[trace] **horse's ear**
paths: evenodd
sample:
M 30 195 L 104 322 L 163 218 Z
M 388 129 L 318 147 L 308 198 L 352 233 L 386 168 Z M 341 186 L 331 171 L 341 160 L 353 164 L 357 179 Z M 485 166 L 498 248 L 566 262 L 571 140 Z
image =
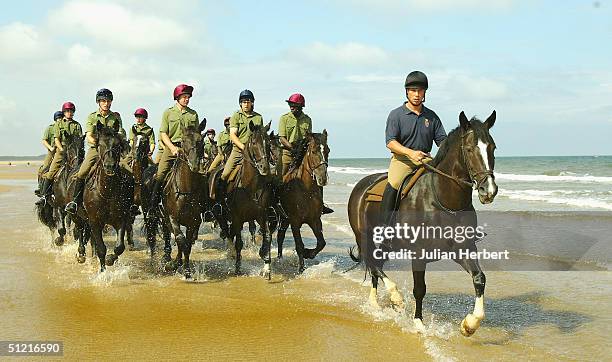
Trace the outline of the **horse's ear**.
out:
M 470 124 L 464 112 L 465 111 L 462 111 L 459 116 L 459 121 L 462 129 L 466 130 L 470 128 Z
M 488 129 L 492 128 L 496 120 L 496 112 L 494 109 L 491 115 L 490 115 L 484 123 L 486 125 Z
M 202 132 L 206 129 L 207 119 L 205 118 L 203 118 L 201 122 L 199 124 L 198 128 L 198 132 Z
M 254 127 L 255 127 L 252 121 L 249 121 L 249 129 L 252 133 L 254 131 Z
M 272 121 L 270 120 L 268 124 L 266 125 L 264 129 L 265 133 L 267 133 L 269 131 L 271 124 Z
M 327 132 L 325 128 L 322 133 L 325 138 L 327 138 L 328 133 Z
M 138 133 L 135 125 L 133 125 L 132 128 L 132 132 L 133 134 L 137 134 Z
M 269 136 L 271 137 L 269 138 L 274 138 L 275 137 L 274 130 L 272 130 Z

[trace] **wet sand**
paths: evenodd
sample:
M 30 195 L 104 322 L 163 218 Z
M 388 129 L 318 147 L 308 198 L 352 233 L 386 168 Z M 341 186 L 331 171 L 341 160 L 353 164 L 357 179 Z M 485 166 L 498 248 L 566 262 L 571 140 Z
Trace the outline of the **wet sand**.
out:
M 377 311 L 367 304 L 368 283 L 363 283 L 363 270 L 357 269 L 346 274 L 340 273 L 352 265 L 346 256 L 346 246 L 351 237 L 326 225 L 328 246 L 316 261 L 309 261 L 304 275 L 294 275 L 297 264 L 290 236 L 285 245 L 285 260 L 273 264 L 274 277 L 270 283 L 257 275 L 262 266 L 253 247 L 244 253 L 245 276 L 236 277 L 223 245 L 208 226 L 202 228 L 192 256 L 197 282 L 185 282 L 180 275 L 161 272 L 158 260 L 150 261 L 140 236 L 136 235 L 137 251 L 126 251 L 117 264 L 102 274 L 97 273 L 99 261 L 89 256 L 84 266 L 75 262 L 76 246 L 71 240 L 63 247 L 52 246 L 50 232 L 39 224 L 33 212 L 36 167 L 17 166 L 6 174 L 3 165 L 0 169 L 0 184 L 13 188 L 0 194 L 0 214 L 4 222 L 0 226 L 0 311 L 0 340 L 63 340 L 66 357 L 72 360 L 148 359 L 183 359 L 382 360 L 490 360 L 526 359 L 535 360 L 605 360 L 612 352 L 608 340 L 612 327 L 611 272 L 487 272 L 486 319 L 473 338 L 464 338 L 459 332 L 459 321 L 473 308 L 473 288 L 469 276 L 462 272 L 431 272 L 427 274 L 428 292 L 425 301 L 426 334 L 417 334 L 411 323 L 412 305 L 408 303 L 408 314 L 398 313 L 389 307 L 388 296 L 382 287 L 379 300 L 384 309 Z M 408 273 L 390 272 L 407 300 L 411 300 L 412 278 Z M 31 174 L 31 179 L 9 176 Z

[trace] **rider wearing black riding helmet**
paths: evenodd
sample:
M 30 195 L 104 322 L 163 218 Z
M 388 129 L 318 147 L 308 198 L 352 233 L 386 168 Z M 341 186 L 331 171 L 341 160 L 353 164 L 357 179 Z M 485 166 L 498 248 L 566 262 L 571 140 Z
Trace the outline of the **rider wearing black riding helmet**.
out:
M 399 107 L 391 111 L 387 119 L 385 137 L 386 146 L 392 152 L 388 174 L 388 183 L 384 191 L 381 207 L 381 214 L 386 224 L 389 216 L 393 210 L 398 191 L 404 178 L 411 173 L 419 165 L 432 159 L 430 153 L 434 140 L 438 146 L 447 136 L 441 121 L 435 112 L 423 105 L 425 101 L 425 94 L 428 88 L 428 80 L 425 74 L 419 71 L 412 71 L 405 79 L 405 93 L 407 100 Z

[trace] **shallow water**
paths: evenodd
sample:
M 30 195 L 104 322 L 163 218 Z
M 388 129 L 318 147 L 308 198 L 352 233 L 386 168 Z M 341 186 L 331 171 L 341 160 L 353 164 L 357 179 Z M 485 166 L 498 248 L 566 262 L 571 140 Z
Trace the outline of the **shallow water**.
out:
M 485 299 L 486 320 L 472 338 L 464 338 L 459 331 L 459 323 L 473 307 L 473 289 L 470 276 L 460 271 L 433 271 L 427 274 L 427 293 L 424 310 L 426 332 L 418 335 L 412 325 L 412 305 L 408 302 L 407 313 L 399 313 L 390 308 L 387 293 L 381 288 L 379 300 L 383 310 L 376 310 L 367 303 L 369 287 L 360 268 L 347 273 L 341 273 L 353 265 L 345 251 L 353 242 L 341 205 L 333 206 L 339 211 L 325 218 L 324 230 L 329 245 L 315 261 L 308 261 L 304 275 L 294 275 L 297 264 L 291 237 L 286 240 L 283 261 L 273 263 L 273 279 L 269 282 L 258 275 L 261 265 L 253 247 L 244 253 L 245 276 L 233 276 L 233 262 L 227 258 L 224 244 L 215 238 L 216 232 L 205 225 L 192 254 L 196 275 L 196 282 L 185 282 L 180 275 L 160 272 L 158 260 L 150 261 L 141 236 L 136 235 L 137 251 L 125 251 L 116 265 L 99 275 L 97 261 L 88 254 L 87 262 L 81 266 L 75 262 L 76 246 L 70 239 L 64 247 L 53 247 L 50 233 L 36 221 L 32 206 L 34 181 L 3 181 L 17 188 L 0 194 L 0 303 L 0 340 L 63 340 L 66 357 L 73 359 L 211 358 L 222 359 L 288 359 L 379 360 L 383 358 L 409 360 L 505 360 L 509 359 L 606 360 L 612 353 L 609 341 L 612 311 L 612 273 L 607 271 L 522 272 L 488 271 Z M 412 277 L 407 272 L 391 271 L 389 276 L 395 280 L 407 300 L 411 301 Z M 312 233 L 304 231 L 306 242 L 313 243 Z

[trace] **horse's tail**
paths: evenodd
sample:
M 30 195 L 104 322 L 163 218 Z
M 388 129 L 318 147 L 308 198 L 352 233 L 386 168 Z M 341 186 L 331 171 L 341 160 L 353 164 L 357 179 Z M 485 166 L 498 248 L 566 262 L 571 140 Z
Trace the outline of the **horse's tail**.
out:
M 41 205 L 37 205 L 35 207 L 38 219 L 42 224 L 52 229 L 56 229 L 59 219 L 57 214 L 53 206 L 49 202 L 45 202 L 45 203 Z
M 353 246 L 348 249 L 348 253 L 351 259 L 355 262 L 359 264 L 362 262 L 361 256 L 361 252 L 360 245 L 358 244 L 355 246 Z M 356 249 L 357 253 L 355 256 L 354 252 Z

